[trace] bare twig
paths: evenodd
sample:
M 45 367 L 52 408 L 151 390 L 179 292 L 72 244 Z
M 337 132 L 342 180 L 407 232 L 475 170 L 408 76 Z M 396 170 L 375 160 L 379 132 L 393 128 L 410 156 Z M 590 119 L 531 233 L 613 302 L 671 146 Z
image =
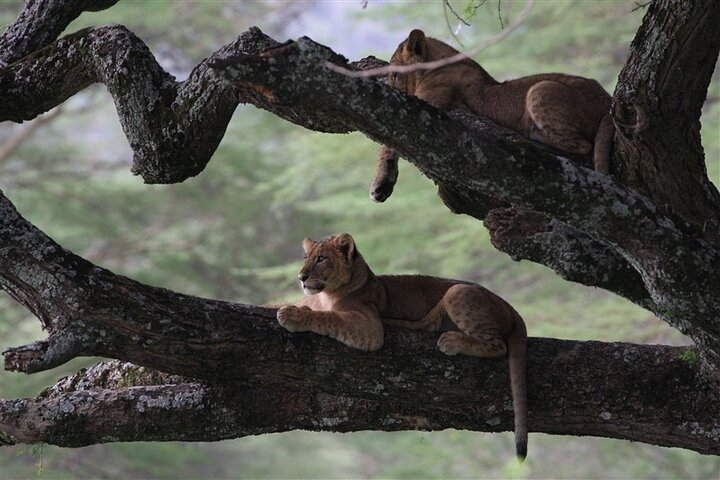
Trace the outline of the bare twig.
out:
M 447 14 L 447 10 L 450 10 L 457 19 L 459 21 L 465 25 L 467 26 L 471 26 L 471 24 L 466 20 L 459 15 L 454 9 L 450 3 L 449 0 L 445 0 L 444 3 L 444 10 L 446 17 L 446 19 L 448 19 Z
M 462 60 L 476 55 L 490 46 L 500 42 L 521 25 L 527 17 L 535 3 L 535 0 L 527 0 L 525 7 L 514 21 L 506 28 L 497 34 L 473 49 L 466 52 L 461 52 L 455 55 L 437 61 L 411 64 L 407 65 L 390 65 L 383 67 L 359 71 L 354 71 L 337 65 L 329 61 L 325 61 L 325 66 L 329 69 L 335 72 L 340 73 L 349 77 L 362 78 L 386 75 L 391 72 L 402 73 L 406 73 L 418 70 L 430 70 L 462 61 Z
M 504 27 L 504 23 L 502 17 L 501 8 L 502 0 L 498 0 L 498 8 L 497 10 L 498 14 L 498 18 L 500 22 L 501 28 L 502 30 Z
M 37 118 L 11 137 L 0 149 L 0 164 L 7 160 L 22 144 L 26 140 L 37 130 L 42 126 L 56 119 L 63 111 L 63 106 L 59 106 L 48 113 Z
M 649 0 L 651 1 L 643 2 L 645 3 L 635 2 L 635 8 L 632 9 L 631 12 L 635 12 L 636 11 L 647 7 L 653 1 Z
M 464 48 L 464 45 L 457 35 L 450 22 L 450 19 L 448 15 L 448 7 L 456 17 L 462 22 L 469 26 L 469 24 L 463 20 L 458 17 L 457 13 L 453 10 L 449 3 L 449 0 L 445 0 L 443 7 L 443 11 L 446 24 L 448 30 L 453 39 L 461 46 Z

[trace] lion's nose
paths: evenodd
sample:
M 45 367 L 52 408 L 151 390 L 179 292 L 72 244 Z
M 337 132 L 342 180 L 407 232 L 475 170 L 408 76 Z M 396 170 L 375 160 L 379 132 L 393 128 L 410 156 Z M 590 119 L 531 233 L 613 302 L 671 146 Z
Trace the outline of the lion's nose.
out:
M 301 282 L 305 282 L 309 277 L 309 274 L 302 272 L 298 275 L 298 277 Z

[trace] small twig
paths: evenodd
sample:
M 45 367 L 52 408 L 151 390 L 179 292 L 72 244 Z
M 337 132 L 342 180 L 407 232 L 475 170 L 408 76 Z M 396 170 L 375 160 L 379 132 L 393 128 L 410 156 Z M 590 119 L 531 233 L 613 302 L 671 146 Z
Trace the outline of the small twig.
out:
M 390 65 L 383 67 L 359 71 L 353 71 L 335 64 L 329 61 L 325 61 L 325 66 L 332 71 L 354 78 L 362 78 L 386 75 L 391 72 L 404 73 L 419 70 L 430 70 L 455 63 L 459 62 L 469 57 L 473 57 L 488 47 L 497 43 L 505 38 L 522 24 L 529 14 L 536 0 L 527 0 L 525 7 L 515 20 L 506 28 L 477 47 L 464 53 L 461 52 L 457 54 L 437 61 L 404 65 Z
M 651 2 L 652 4 L 652 0 L 646 2 L 645 3 L 635 2 L 635 8 L 632 9 L 631 12 L 634 12 L 641 9 L 647 7 Z
M 45 124 L 50 122 L 59 116 L 63 110 L 63 106 L 59 106 L 46 114 L 37 118 L 11 137 L 0 150 L 0 165 L 11 156 L 24 141 L 34 133 L 37 129 Z
M 447 27 L 449 32 L 452 37 L 458 44 L 464 48 L 464 45 L 455 32 L 450 24 L 450 20 L 448 14 L 448 7 L 455 15 L 459 19 L 457 15 L 450 5 L 449 0 L 445 0 L 443 6 L 443 11 Z M 465 21 L 464 24 L 469 25 Z
M 457 13 L 451 5 L 449 0 L 445 0 L 444 3 L 444 9 L 447 19 L 447 10 L 449 9 L 457 19 L 459 21 L 465 25 L 469 27 L 471 24 Z
M 502 17 L 501 8 L 502 0 L 498 0 L 498 10 L 497 8 L 498 14 L 498 18 L 500 22 L 501 28 L 502 30 L 504 27 L 504 23 Z

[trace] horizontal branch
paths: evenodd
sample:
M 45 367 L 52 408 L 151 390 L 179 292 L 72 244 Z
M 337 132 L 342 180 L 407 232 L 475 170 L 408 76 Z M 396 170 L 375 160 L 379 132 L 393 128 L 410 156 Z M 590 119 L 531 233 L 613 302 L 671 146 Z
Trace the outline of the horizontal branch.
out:
M 5 369 L 29 372 L 46 370 L 77 356 L 106 356 L 169 373 L 223 385 L 215 387 L 160 386 L 76 391 L 84 382 L 73 379 L 35 399 L 8 400 L 0 402 L 0 425 L 4 439 L 9 435 L 19 441 L 43 441 L 69 446 L 117 440 L 150 439 L 216 439 L 297 428 L 328 429 L 333 431 L 465 428 L 490 431 L 511 429 L 512 414 L 506 361 L 446 356 L 435 349 L 435 334 L 388 328 L 384 348 L 373 353 L 354 350 L 328 338 L 312 334 L 291 334 L 278 325 L 274 309 L 199 298 L 145 285 L 102 269 L 63 249 L 17 214 L 4 196 L 0 198 L 0 284 L 20 302 L 31 304 L 47 321 L 48 340 L 5 350 Z M 606 436 L 688 448 L 706 453 L 717 452 L 717 440 L 710 432 L 718 430 L 718 392 L 694 349 L 612 343 L 530 339 L 527 366 L 531 430 L 561 434 Z
M 510 394 L 504 360 L 448 358 L 433 351 L 427 335 L 411 333 L 420 345 L 407 344 L 400 336 L 408 332 L 391 331 L 392 345 L 373 355 L 352 351 L 327 339 L 305 335 L 287 344 L 287 357 L 280 366 L 273 362 L 255 365 L 257 379 L 216 385 L 193 381 L 120 362 L 103 363 L 61 381 L 34 399 L 0 400 L 0 439 L 4 444 L 44 442 L 68 448 L 115 441 L 208 441 L 299 429 L 334 432 L 462 429 L 489 432 L 507 431 L 513 428 Z M 531 432 L 608 437 L 685 448 L 708 454 L 720 454 L 718 396 L 697 379 L 698 370 L 692 359 L 695 351 L 674 347 L 530 339 L 528 381 Z M 326 354 L 321 357 L 289 346 L 309 342 Z M 300 388 L 294 385 L 308 369 L 313 370 L 313 381 Z M 284 370 L 285 380 L 272 374 Z M 359 361 L 368 365 L 358 368 Z

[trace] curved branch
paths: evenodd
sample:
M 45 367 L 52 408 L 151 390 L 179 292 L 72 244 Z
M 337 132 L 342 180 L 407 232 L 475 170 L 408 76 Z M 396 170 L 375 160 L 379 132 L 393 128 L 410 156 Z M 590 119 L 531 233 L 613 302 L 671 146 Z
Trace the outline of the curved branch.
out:
M 303 111 L 273 103 L 271 94 L 265 89 L 251 85 L 231 85 L 220 79 L 207 65 L 216 57 L 256 54 L 279 44 L 254 27 L 197 66 L 185 82 L 178 82 L 160 66 L 145 44 L 124 26 L 111 26 L 85 29 L 62 38 L 48 46 L 0 70 L 0 120 L 21 121 L 31 119 L 59 104 L 96 81 L 105 84 L 114 99 L 120 121 L 134 154 L 133 173 L 141 175 L 146 183 L 176 183 L 198 174 L 204 169 L 222 138 L 228 123 L 238 103 L 247 102 L 272 111 L 277 115 L 315 130 L 330 132 L 348 132 L 343 125 L 323 119 L 322 115 L 307 116 Z
M 5 66 L 21 58 L 46 46 L 56 39 L 75 18 L 85 11 L 99 11 L 113 6 L 119 0 L 27 0 L 23 9 L 16 20 L 7 27 L 0 37 L 0 67 Z

